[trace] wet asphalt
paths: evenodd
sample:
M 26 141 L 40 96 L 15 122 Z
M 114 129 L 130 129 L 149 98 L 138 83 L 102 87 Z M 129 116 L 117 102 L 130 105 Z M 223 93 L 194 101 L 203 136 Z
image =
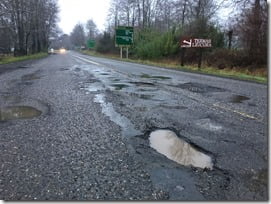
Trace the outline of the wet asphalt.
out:
M 44 59 L 0 66 L 0 200 L 7 200 L 198 200 L 268 200 L 268 144 L 267 85 L 172 70 L 88 56 L 71 51 L 64 54 L 52 55 Z M 214 165 L 212 170 L 180 165 L 162 155 L 149 146 L 149 136 L 151 132 L 159 129 L 168 129 L 174 131 L 177 136 L 211 157 Z M 13 118 L 11 111 L 23 110 Z

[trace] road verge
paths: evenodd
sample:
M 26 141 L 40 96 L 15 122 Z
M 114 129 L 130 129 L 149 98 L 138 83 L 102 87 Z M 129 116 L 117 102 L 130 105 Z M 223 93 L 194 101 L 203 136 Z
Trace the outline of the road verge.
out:
M 249 81 L 261 83 L 266 84 L 268 81 L 267 75 L 266 77 L 265 74 L 259 73 L 252 73 L 248 71 L 250 70 L 244 69 L 245 70 L 235 69 L 219 69 L 212 67 L 203 67 L 199 69 L 195 66 L 192 65 L 182 66 L 175 62 L 158 62 L 149 60 L 131 59 L 120 59 L 118 56 L 114 55 L 108 55 L 99 53 L 92 51 L 83 51 L 80 53 L 92 56 L 108 58 L 116 60 L 123 61 L 148 65 L 165 68 L 174 69 L 187 72 L 197 73 L 210 75 L 222 77 L 235 79 Z

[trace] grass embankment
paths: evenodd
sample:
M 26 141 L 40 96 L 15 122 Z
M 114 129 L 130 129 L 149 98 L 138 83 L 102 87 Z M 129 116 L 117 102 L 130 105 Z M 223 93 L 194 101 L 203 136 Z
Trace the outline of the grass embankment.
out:
M 185 65 L 183 68 L 177 60 L 166 59 L 156 60 L 151 60 L 129 59 L 125 59 L 124 57 L 123 61 L 131 62 L 149 65 L 163 67 L 176 69 L 184 71 L 199 73 L 208 74 L 212 75 L 225 77 L 237 79 L 252 81 L 263 83 L 267 83 L 268 79 L 268 70 L 264 68 L 261 68 L 251 71 L 249 69 L 243 68 L 231 68 L 219 69 L 212 67 L 204 66 L 200 69 L 198 69 L 197 65 Z M 92 51 L 83 51 L 84 54 L 101 57 L 103 57 L 120 60 L 119 56 L 111 54 L 103 54 Z
M 17 57 L 11 56 L 0 56 L 0 65 L 2 64 L 6 64 L 22 61 L 34 59 L 38 59 L 48 56 L 48 54 L 46 53 L 37 53 L 37 54 L 22 56 Z

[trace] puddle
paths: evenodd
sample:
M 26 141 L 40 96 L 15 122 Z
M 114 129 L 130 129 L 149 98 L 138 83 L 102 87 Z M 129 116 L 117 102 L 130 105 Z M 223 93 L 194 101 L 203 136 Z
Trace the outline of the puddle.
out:
M 112 84 L 111 86 L 115 87 L 115 90 L 123 90 L 121 89 L 125 88 L 129 87 L 129 85 L 123 84 Z
M 217 92 L 223 92 L 226 90 L 221 88 L 205 85 L 206 84 L 194 83 L 188 82 L 190 83 L 186 83 L 177 85 L 177 87 L 187 90 L 191 92 L 198 93 Z
M 0 109 L 0 121 L 4 121 L 18 119 L 29 119 L 40 116 L 42 112 L 32 107 L 28 106 L 9 106 Z
M 251 99 L 245 96 L 239 95 L 234 95 L 230 97 L 229 102 L 234 103 L 241 103 L 246 100 L 247 100 Z
M 167 79 L 171 79 L 171 77 L 161 76 L 152 76 L 147 74 L 143 74 L 139 77 L 144 78 L 158 79 L 166 80 Z
M 151 133 L 149 138 L 150 146 L 158 152 L 164 155 L 171 160 L 172 160 L 182 165 L 188 166 L 192 166 L 202 168 L 212 169 L 213 165 L 211 157 L 197 150 L 188 143 L 181 139 L 177 137 L 177 135 L 173 132 L 169 130 L 157 130 Z
M 95 97 L 94 102 L 98 103 L 100 104 L 102 108 L 102 112 L 107 116 L 109 117 L 111 121 L 112 121 L 121 127 L 123 136 L 124 135 L 125 136 L 131 137 L 129 136 L 134 136 L 142 134 L 140 131 L 136 130 L 134 126 L 130 121 L 129 119 L 124 116 L 123 116 L 115 111 L 112 104 L 110 103 L 106 103 L 103 94 L 97 94 Z
M 96 92 L 104 90 L 104 87 L 100 84 L 102 83 L 97 82 L 93 83 L 89 82 L 88 82 L 84 83 L 84 84 L 80 86 L 80 90 L 81 89 L 91 92 Z

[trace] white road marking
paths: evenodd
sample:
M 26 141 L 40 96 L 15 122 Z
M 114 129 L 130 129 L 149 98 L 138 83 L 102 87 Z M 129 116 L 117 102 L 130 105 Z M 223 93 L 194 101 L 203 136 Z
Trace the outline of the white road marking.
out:
M 233 109 L 229 107 L 227 107 L 217 103 L 213 104 L 213 106 L 218 108 L 223 109 L 227 111 L 229 111 L 240 115 L 244 117 L 256 120 L 260 122 L 262 122 L 263 119 L 259 117 L 254 116 L 244 112 Z
M 77 56 L 73 55 L 72 56 L 79 59 L 90 63 L 95 65 L 100 66 L 100 64 L 90 60 Z

